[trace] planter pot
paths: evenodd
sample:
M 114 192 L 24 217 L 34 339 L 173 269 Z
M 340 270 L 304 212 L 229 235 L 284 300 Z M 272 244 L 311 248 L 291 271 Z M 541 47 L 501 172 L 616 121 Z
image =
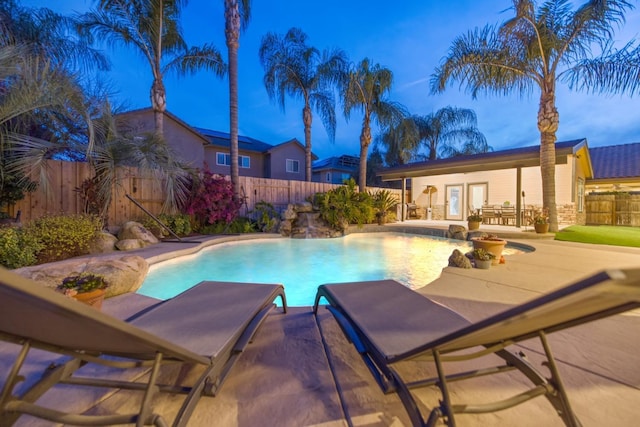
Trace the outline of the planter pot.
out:
M 481 248 L 495 255 L 495 259 L 491 260 L 491 264 L 498 265 L 500 261 L 503 249 L 507 242 L 506 240 L 500 239 L 492 240 L 488 240 L 477 238 L 472 238 L 473 246 L 474 250 L 475 249 Z
M 468 221 L 468 230 L 475 230 L 479 229 L 480 225 L 480 222 L 478 221 Z
M 474 260 L 476 268 L 481 269 L 489 269 L 492 263 L 492 260 L 480 260 L 476 259 Z
M 548 232 L 549 228 L 549 224 L 547 223 L 535 223 L 534 226 L 536 233 L 538 233 L 543 234 Z
M 103 289 L 97 289 L 90 292 L 78 293 L 72 297 L 77 300 L 93 307 L 99 310 L 101 309 L 103 300 L 104 300 L 105 290 Z

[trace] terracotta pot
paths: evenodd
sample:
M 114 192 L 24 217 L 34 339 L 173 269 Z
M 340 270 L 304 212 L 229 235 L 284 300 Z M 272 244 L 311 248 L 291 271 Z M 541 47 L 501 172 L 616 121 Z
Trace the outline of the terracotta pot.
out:
M 475 230 L 479 229 L 480 225 L 480 222 L 478 221 L 468 221 L 468 230 Z
M 549 224 L 547 223 L 535 223 L 534 226 L 536 233 L 538 233 L 543 234 L 548 232 L 549 228 Z
M 103 300 L 104 300 L 105 290 L 103 289 L 97 289 L 90 292 L 78 293 L 72 297 L 77 300 L 93 307 L 99 310 L 101 309 Z
M 491 265 L 498 265 L 500 261 L 504 247 L 508 241 L 501 239 L 491 240 L 487 240 L 479 238 L 472 238 L 473 246 L 474 249 L 481 248 L 495 255 L 495 259 L 491 260 Z

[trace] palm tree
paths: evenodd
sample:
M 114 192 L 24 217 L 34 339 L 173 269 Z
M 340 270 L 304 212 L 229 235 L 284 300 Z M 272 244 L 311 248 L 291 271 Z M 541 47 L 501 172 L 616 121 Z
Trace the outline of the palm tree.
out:
M 405 164 L 423 159 L 419 152 L 420 146 L 420 135 L 415 116 L 405 117 L 397 126 L 392 126 L 387 129 L 376 137 L 376 141 L 375 148 L 384 147 L 384 163 L 391 167 Z M 368 161 L 371 162 L 373 152 Z
M 228 52 L 229 76 L 229 86 L 230 134 L 231 180 L 236 198 L 240 197 L 239 171 L 238 158 L 238 54 L 240 31 L 248 25 L 250 18 L 251 4 L 251 0 L 224 0 L 225 10 L 225 29 L 226 41 Z
M 475 112 L 469 109 L 452 107 L 448 106 L 425 116 L 414 116 L 420 139 L 428 149 L 428 160 L 434 160 L 438 158 L 451 157 L 463 154 L 470 154 L 483 153 L 491 150 L 484 136 L 477 128 L 477 118 Z
M 264 83 L 268 94 L 271 99 L 276 99 L 284 112 L 285 105 L 285 94 L 303 100 L 302 118 L 304 126 L 305 140 L 305 166 L 306 180 L 311 182 L 311 151 L 312 147 L 311 130 L 313 117 L 312 108 L 318 112 L 331 141 L 335 140 L 336 119 L 335 110 L 335 102 L 332 88 L 332 84 L 337 81 L 344 72 L 347 64 L 346 55 L 343 51 L 336 49 L 330 51 L 326 49 L 322 54 L 315 48 L 306 45 L 307 35 L 298 28 L 291 28 L 285 35 L 281 36 L 273 33 L 269 33 L 263 37 L 259 52 L 260 60 L 265 70 Z
M 568 82 L 570 88 L 587 86 L 592 90 L 603 90 L 609 92 L 634 92 L 638 87 L 638 49 L 633 50 L 633 41 L 619 51 L 611 53 L 609 48 L 615 26 L 624 22 L 624 13 L 634 6 L 625 0 L 589 0 L 574 11 L 569 0 L 548 0 L 538 7 L 533 0 L 513 0 L 513 9 L 515 16 L 498 27 L 486 26 L 482 29 L 477 29 L 457 38 L 453 43 L 447 56 L 436 70 L 431 82 L 432 92 L 442 92 L 450 81 L 457 80 L 465 84 L 474 99 L 480 90 L 489 93 L 504 94 L 514 91 L 524 95 L 537 88 L 540 92 L 537 123 L 540 134 L 540 161 L 543 190 L 543 207 L 549 211 L 550 231 L 558 231 L 558 221 L 555 197 L 555 143 L 559 120 L 555 97 L 557 82 Z M 592 58 L 591 49 L 593 44 L 599 45 L 604 53 L 600 58 Z M 632 59 L 616 63 L 621 58 Z
M 193 74 L 202 69 L 208 70 L 221 77 L 226 73 L 226 67 L 219 51 L 212 45 L 206 44 L 201 47 L 188 47 L 183 37 L 179 22 L 181 7 L 185 1 L 175 0 L 100 0 L 98 9 L 89 12 L 79 17 L 81 30 L 85 30 L 85 36 L 91 35 L 95 39 L 115 45 L 120 43 L 126 46 L 134 46 L 144 57 L 150 67 L 153 77 L 151 89 L 151 102 L 154 112 L 156 133 L 163 136 L 163 119 L 166 108 L 166 92 L 163 80 L 165 74 L 172 71 L 180 75 Z
M 340 89 L 342 98 L 345 118 L 349 120 L 352 110 L 363 112 L 362 127 L 360 138 L 359 190 L 363 193 L 366 189 L 367 158 L 368 148 L 372 140 L 371 127 L 372 120 L 382 127 L 391 126 L 399 122 L 405 114 L 404 107 L 397 103 L 389 101 L 384 98 L 391 90 L 393 76 L 391 71 L 377 64 L 371 65 L 369 59 L 365 58 L 347 73 Z

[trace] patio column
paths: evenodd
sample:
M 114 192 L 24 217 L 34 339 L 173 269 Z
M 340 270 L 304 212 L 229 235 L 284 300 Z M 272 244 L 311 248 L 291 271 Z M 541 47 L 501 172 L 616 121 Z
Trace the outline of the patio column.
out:
M 516 171 L 516 227 L 519 228 L 521 227 L 522 211 L 522 187 L 521 183 L 522 177 L 522 168 L 517 166 Z
M 401 217 L 401 222 L 405 222 L 406 210 L 406 178 L 403 177 L 401 180 L 402 184 L 401 189 L 401 213 L 402 219 Z

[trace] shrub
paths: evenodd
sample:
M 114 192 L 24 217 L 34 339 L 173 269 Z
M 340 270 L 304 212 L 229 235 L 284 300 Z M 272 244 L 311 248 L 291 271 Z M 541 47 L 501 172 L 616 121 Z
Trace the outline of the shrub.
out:
M 358 223 L 356 224 L 361 225 L 372 222 L 374 217 L 374 210 L 373 201 L 369 193 L 356 191 L 356 185 L 354 179 L 347 180 L 344 186 L 337 187 L 325 193 L 316 193 L 313 198 L 313 204 L 320 210 L 320 215 L 330 226 L 339 231 L 343 231 L 351 224 Z
M 213 174 L 206 167 L 198 177 L 192 178 L 190 195 L 185 205 L 184 211 L 189 214 L 195 215 L 197 221 L 204 225 L 213 224 L 220 221 L 229 223 L 235 219 L 239 212 L 240 202 L 234 198 L 233 185 L 222 176 Z
M 36 239 L 44 246 L 38 256 L 38 261 L 42 263 L 61 260 L 88 253 L 88 249 L 90 244 L 96 237 L 102 228 L 102 221 L 97 216 L 81 214 L 82 215 L 54 215 L 42 217 L 34 221 L 27 226 L 28 232 L 33 234 Z
M 263 232 L 273 232 L 278 223 L 279 214 L 272 204 L 264 201 L 261 201 L 256 204 L 254 209 L 251 213 L 256 222 L 256 225 L 259 230 Z
M 0 264 L 10 269 L 14 269 L 36 264 L 37 262 L 37 254 L 44 247 L 33 234 L 22 229 L 11 227 L 2 227 L 0 230 Z
M 396 196 L 390 191 L 386 189 L 382 189 L 377 191 L 374 193 L 369 193 L 372 199 L 374 207 L 376 211 L 376 215 L 380 217 L 387 218 L 391 210 L 395 208 L 398 203 Z
M 183 214 L 172 214 L 174 215 L 163 214 L 160 219 L 172 229 L 177 235 L 182 236 L 186 236 L 192 233 L 191 223 L 191 219 L 189 215 Z
M 199 230 L 203 234 L 228 234 L 251 233 L 256 231 L 253 224 L 249 218 L 239 217 L 228 223 L 220 221 L 214 224 L 209 224 L 204 226 Z

